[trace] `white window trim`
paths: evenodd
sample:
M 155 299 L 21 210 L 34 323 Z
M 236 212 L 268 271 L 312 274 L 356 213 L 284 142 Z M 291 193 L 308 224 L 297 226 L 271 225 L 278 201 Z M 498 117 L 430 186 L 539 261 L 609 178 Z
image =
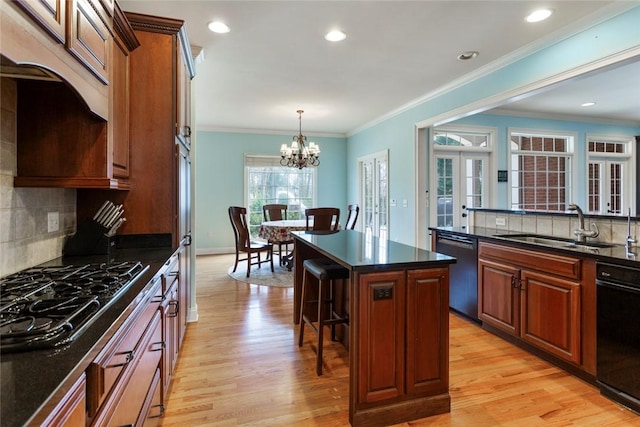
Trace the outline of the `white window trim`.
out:
M 634 136 L 593 134 L 586 134 L 585 138 L 586 152 L 586 157 L 585 170 L 588 171 L 589 163 L 600 160 L 613 160 L 625 163 L 624 167 L 628 172 L 623 180 L 623 193 L 629 206 L 623 206 L 622 213 L 625 214 L 630 207 L 632 215 L 637 215 L 636 208 L 636 192 L 633 183 L 637 183 L 636 159 L 637 153 L 635 149 L 636 145 Z M 588 145 L 591 140 L 620 143 L 625 143 L 625 153 L 612 153 L 590 152 Z M 584 191 L 588 198 L 588 186 Z
M 467 125 L 443 125 L 441 126 L 433 127 L 430 136 L 429 145 L 430 156 L 435 151 L 455 151 L 478 152 L 486 152 L 493 153 L 495 145 L 496 147 L 498 129 L 494 127 Z M 457 132 L 472 133 L 484 133 L 489 134 L 489 143 L 488 147 L 449 146 L 435 145 L 433 142 L 433 137 L 436 132 L 449 132 L 453 133 Z
M 285 168 L 287 167 L 280 164 L 281 156 L 262 155 L 244 154 L 244 177 L 243 188 L 244 196 L 243 194 L 244 206 L 249 207 L 248 185 L 249 177 L 249 167 L 281 167 Z M 316 166 L 310 168 L 313 174 L 313 185 L 312 189 L 313 207 L 317 207 L 317 200 L 318 174 Z M 264 161 L 264 163 L 260 162 Z
M 514 150 L 512 149 L 511 138 L 513 134 L 520 135 L 524 135 L 536 137 L 559 137 L 568 139 L 567 146 L 567 151 L 563 153 L 559 152 L 548 152 L 544 151 L 536 152 L 515 150 L 515 152 L 526 153 L 537 153 L 545 155 L 557 155 L 561 154 L 570 158 L 570 188 L 565 193 L 567 204 L 572 202 L 577 186 L 577 177 L 575 171 L 575 150 L 578 133 L 574 132 L 551 130 L 526 128 L 508 127 L 506 136 L 507 150 L 507 165 L 509 177 L 509 188 L 507 196 L 507 201 L 509 209 L 513 209 L 512 193 L 513 189 L 512 182 L 512 175 L 511 161 Z

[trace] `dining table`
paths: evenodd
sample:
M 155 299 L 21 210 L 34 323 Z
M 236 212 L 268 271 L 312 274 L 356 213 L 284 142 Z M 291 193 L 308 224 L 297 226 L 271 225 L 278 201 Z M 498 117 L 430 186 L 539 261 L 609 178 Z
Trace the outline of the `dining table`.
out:
M 273 244 L 286 243 L 292 243 L 294 239 L 291 232 L 296 231 L 301 231 L 306 230 L 306 219 L 298 219 L 294 220 L 285 220 L 265 221 L 260 224 L 258 233 L 258 237 L 267 241 Z M 284 255 L 280 254 L 280 264 L 285 266 L 290 272 L 293 267 L 293 251 L 292 251 Z

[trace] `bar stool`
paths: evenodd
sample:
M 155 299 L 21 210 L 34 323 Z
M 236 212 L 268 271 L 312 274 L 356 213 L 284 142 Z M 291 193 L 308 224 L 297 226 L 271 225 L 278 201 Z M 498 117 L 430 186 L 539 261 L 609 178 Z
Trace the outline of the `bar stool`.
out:
M 303 261 L 303 280 L 301 294 L 300 316 L 299 347 L 303 345 L 304 329 L 306 323 L 318 336 L 317 351 L 316 372 L 318 376 L 322 375 L 322 364 L 323 334 L 324 326 L 331 326 L 331 339 L 335 342 L 335 324 L 349 324 L 348 316 L 342 317 L 335 313 L 333 303 L 333 297 L 335 282 L 336 280 L 349 278 L 349 270 L 328 259 L 320 258 L 318 259 L 311 259 Z M 308 279 L 308 274 L 315 276 L 318 280 L 318 301 L 307 301 L 309 288 L 312 285 Z M 305 304 L 314 303 L 318 303 L 317 326 L 304 313 Z M 328 287 L 328 299 L 325 294 Z M 328 316 L 325 320 L 325 314 L 328 310 Z

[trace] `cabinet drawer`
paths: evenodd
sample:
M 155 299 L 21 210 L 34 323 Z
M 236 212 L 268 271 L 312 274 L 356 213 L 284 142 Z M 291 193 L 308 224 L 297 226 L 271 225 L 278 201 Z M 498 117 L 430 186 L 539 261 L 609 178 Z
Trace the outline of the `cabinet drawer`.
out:
M 118 391 L 113 398 L 108 401 L 97 422 L 100 425 L 111 425 L 115 426 L 136 425 L 137 420 L 141 417 L 145 402 L 149 393 L 156 393 L 151 389 L 154 384 L 155 375 L 158 370 L 162 354 L 162 336 L 160 311 L 156 311 L 153 319 L 146 331 L 141 341 L 139 356 L 133 363 L 130 377 L 118 385 Z
M 479 257 L 497 259 L 520 266 L 536 270 L 542 270 L 547 273 L 574 279 L 580 279 L 581 275 L 581 260 L 576 258 L 568 257 L 550 253 L 533 251 L 509 246 L 496 245 L 491 243 L 481 242 L 479 246 Z
M 94 417 L 99 408 L 120 379 L 124 376 L 125 372 L 133 363 L 140 352 L 141 338 L 147 326 L 160 306 L 160 287 L 158 282 L 146 300 L 141 304 L 139 315 L 133 315 L 121 328 L 111 341 L 90 365 L 87 370 L 87 408 L 89 417 Z

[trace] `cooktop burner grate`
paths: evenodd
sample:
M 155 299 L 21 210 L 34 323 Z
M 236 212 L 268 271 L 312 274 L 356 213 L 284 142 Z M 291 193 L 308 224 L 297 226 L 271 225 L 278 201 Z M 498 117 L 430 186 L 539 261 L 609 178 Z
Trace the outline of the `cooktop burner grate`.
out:
M 30 268 L 0 279 L 0 349 L 2 353 L 24 351 L 34 349 L 56 347 L 69 343 L 83 331 L 99 313 L 124 292 L 147 269 L 139 262 L 122 262 L 114 264 L 93 264 Z

